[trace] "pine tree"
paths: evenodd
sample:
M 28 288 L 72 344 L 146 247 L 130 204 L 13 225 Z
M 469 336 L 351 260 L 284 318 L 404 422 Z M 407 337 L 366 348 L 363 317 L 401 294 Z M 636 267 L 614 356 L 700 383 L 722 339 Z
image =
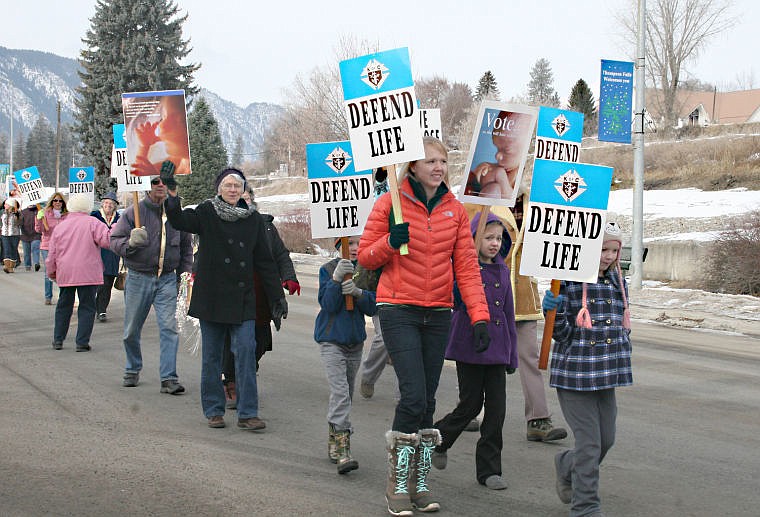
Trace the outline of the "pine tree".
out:
M 495 77 L 490 70 L 487 70 L 480 79 L 477 86 L 474 98 L 477 102 L 488 99 L 498 100 L 500 95 Z
M 25 142 L 24 164 L 23 166 L 14 153 L 14 160 L 18 166 L 17 170 L 23 167 L 37 166 L 44 185 L 48 187 L 56 186 L 56 179 L 55 132 L 44 115 L 40 114 L 37 119 Z
M 238 134 L 235 139 L 234 144 L 233 150 L 230 162 L 233 167 L 241 168 L 244 162 L 243 153 L 243 142 L 242 135 Z
M 553 73 L 549 61 L 544 58 L 539 58 L 530 71 L 530 80 L 528 84 L 528 103 L 535 105 L 542 105 L 552 107 L 560 107 L 560 101 L 559 96 L 554 88 L 553 83 Z
M 188 118 L 190 149 L 192 174 L 188 176 L 179 176 L 178 181 L 184 204 L 196 204 L 215 195 L 214 186 L 214 181 L 218 173 L 226 167 L 228 163 L 227 152 L 223 144 L 217 121 L 204 97 L 198 97 Z
M 34 164 L 27 163 L 26 156 L 26 145 L 24 136 L 22 132 L 14 133 L 13 154 L 12 172 Z
M 0 135 L 0 163 L 5 164 L 9 163 L 10 148 L 9 135 L 3 131 Z
M 596 108 L 593 94 L 584 79 L 579 79 L 573 87 L 570 94 L 567 108 L 574 111 L 579 112 L 584 114 L 584 135 L 589 135 L 595 132 L 597 123 L 596 116 Z
M 193 86 L 193 74 L 200 66 L 195 64 L 179 65 L 190 54 L 189 40 L 182 40 L 182 26 L 188 15 L 178 16 L 179 10 L 174 0 L 155 0 L 148 2 L 129 0 L 97 0 L 95 14 L 91 19 L 91 26 L 83 40 L 86 46 L 80 55 L 82 86 L 77 89 L 76 129 L 87 161 L 94 164 L 98 175 L 109 174 L 112 142 L 112 124 L 123 123 L 121 94 L 127 92 L 184 89 L 189 98 L 199 90 Z

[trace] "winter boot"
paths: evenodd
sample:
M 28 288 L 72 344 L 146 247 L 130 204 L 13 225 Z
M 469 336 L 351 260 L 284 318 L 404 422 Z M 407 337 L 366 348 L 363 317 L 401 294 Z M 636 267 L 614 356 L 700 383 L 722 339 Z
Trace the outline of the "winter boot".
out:
M 333 424 L 328 424 L 329 435 L 328 442 L 328 457 L 332 463 L 337 463 L 338 461 L 337 445 L 336 440 L 336 432 L 334 428 Z
M 563 439 L 567 437 L 567 431 L 563 428 L 553 426 L 551 418 L 544 418 L 534 419 L 527 422 L 527 441 L 537 441 L 548 442 Z
M 338 474 L 345 474 L 353 470 L 358 469 L 358 462 L 350 456 L 350 431 L 345 430 L 343 431 L 336 431 L 334 436 L 335 436 L 337 460 L 337 470 Z
M 440 430 L 432 428 L 430 429 L 423 429 L 419 431 L 419 445 L 415 454 L 415 458 L 414 467 L 409 485 L 410 489 L 410 496 L 412 503 L 419 512 L 434 512 L 440 510 L 440 505 L 436 498 L 432 496 L 431 492 L 427 485 L 427 477 L 430 471 L 432 462 L 432 455 L 436 446 L 441 444 L 442 440 Z
M 413 468 L 414 457 L 419 443 L 419 438 L 417 434 L 407 434 L 396 431 L 387 431 L 385 436 L 389 467 L 386 491 L 386 499 L 390 515 L 410 517 L 414 515 L 414 507 L 410 499 L 409 486 L 411 472 Z
M 3 259 L 3 269 L 5 273 L 11 273 L 13 270 L 13 262 L 15 262 L 11 259 L 6 259 Z

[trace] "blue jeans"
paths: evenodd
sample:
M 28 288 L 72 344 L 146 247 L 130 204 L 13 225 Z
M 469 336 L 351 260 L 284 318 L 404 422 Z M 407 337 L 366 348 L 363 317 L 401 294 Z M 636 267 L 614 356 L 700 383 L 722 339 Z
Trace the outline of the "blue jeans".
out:
M 444 360 L 444 356 L 450 328 L 451 310 L 434 310 L 422 307 L 385 305 L 377 308 L 386 349 L 391 358 L 399 383 L 400 399 L 395 412 L 392 430 L 407 433 L 415 433 L 419 430 L 432 427 L 436 401 L 435 397 Z
M 40 252 L 42 260 L 44 277 L 44 295 L 46 300 L 52 300 L 53 294 L 52 290 L 53 282 L 48 278 L 47 274 L 46 265 L 46 261 L 48 254 L 48 250 L 44 249 L 40 249 Z
M 21 238 L 17 235 L 14 236 L 2 236 L 1 238 L 3 246 L 3 259 L 11 259 L 19 263 L 18 245 Z
M 142 329 L 151 307 L 154 308 L 159 329 L 160 362 L 159 369 L 161 381 L 178 379 L 176 368 L 176 360 L 179 341 L 176 322 L 177 280 L 175 272 L 164 273 L 160 277 L 142 273 L 129 269 L 124 291 L 125 308 L 123 341 L 126 355 L 125 373 L 139 373 L 143 367 L 140 341 Z
M 77 314 L 77 329 L 75 343 L 79 346 L 89 345 L 95 318 L 95 294 L 97 289 L 97 285 L 86 285 L 82 286 L 60 287 L 59 292 L 59 298 L 56 305 L 53 341 L 62 343 L 65 339 L 68 332 L 76 294 L 79 299 Z
M 40 240 L 34 240 L 30 242 L 22 241 L 23 250 L 24 254 L 24 265 L 26 268 L 30 268 L 34 265 L 39 264 L 40 252 Z
M 258 416 L 258 400 L 256 370 L 255 320 L 247 320 L 239 324 L 229 324 L 200 320 L 202 344 L 201 393 L 202 408 L 206 418 L 223 415 L 225 411 L 225 397 L 222 379 L 222 359 L 226 336 L 229 332 L 231 351 L 234 357 L 235 369 L 235 384 L 238 419 L 244 419 Z

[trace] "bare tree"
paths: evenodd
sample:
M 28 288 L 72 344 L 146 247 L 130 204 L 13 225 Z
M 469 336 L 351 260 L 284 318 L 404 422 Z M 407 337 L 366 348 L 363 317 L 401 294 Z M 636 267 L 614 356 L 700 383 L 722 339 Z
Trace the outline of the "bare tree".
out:
M 681 76 L 687 64 L 694 61 L 705 48 L 711 37 L 733 26 L 737 21 L 730 13 L 732 0 L 651 0 L 647 4 L 646 68 L 648 80 L 660 93 L 659 98 L 651 99 L 653 106 L 661 115 L 667 125 L 672 127 L 678 120 L 677 94 L 681 85 Z M 635 43 L 637 34 L 636 15 L 636 2 L 632 0 L 629 12 L 620 16 L 620 20 L 627 28 L 627 38 Z
M 473 103 L 472 90 L 464 83 L 451 83 L 445 78 L 438 76 L 431 78 L 416 79 L 415 84 L 415 93 L 420 103 L 420 107 L 428 109 L 440 109 L 443 138 L 446 144 L 453 148 L 458 148 L 462 145 L 458 138 L 458 127 L 466 117 L 469 110 Z

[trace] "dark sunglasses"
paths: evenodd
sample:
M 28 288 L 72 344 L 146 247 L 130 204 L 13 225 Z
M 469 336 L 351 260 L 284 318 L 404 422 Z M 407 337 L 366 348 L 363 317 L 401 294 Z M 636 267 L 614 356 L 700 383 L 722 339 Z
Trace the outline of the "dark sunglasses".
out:
M 160 178 L 155 178 L 151 180 L 151 185 L 158 185 L 162 183 Z
M 63 200 L 61 199 L 53 199 L 52 201 L 53 203 L 58 202 L 63 203 Z

